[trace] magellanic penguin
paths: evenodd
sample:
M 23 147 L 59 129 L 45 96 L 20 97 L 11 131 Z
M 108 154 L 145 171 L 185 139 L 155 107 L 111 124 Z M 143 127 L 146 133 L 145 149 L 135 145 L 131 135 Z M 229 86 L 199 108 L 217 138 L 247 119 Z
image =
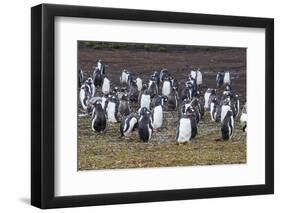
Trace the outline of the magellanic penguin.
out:
M 119 117 L 128 116 L 130 113 L 130 108 L 128 94 L 124 93 L 126 94 L 123 94 L 119 102 L 118 113 Z
M 93 81 L 91 77 L 89 77 L 85 82 L 84 84 L 88 86 L 89 88 L 91 98 L 92 97 L 96 96 L 95 95 L 95 93 L 96 89 Z
M 150 140 L 153 132 L 153 129 L 151 121 L 151 113 L 146 107 L 142 107 L 140 111 L 140 118 L 138 122 L 138 131 L 140 140 L 143 140 L 141 141 L 146 142 Z
M 152 112 L 152 125 L 153 129 L 158 129 L 162 127 L 163 121 L 163 110 L 164 102 L 167 102 L 167 97 L 165 97 L 161 96 L 163 97 L 158 97 L 155 103 L 155 105 Z
M 247 132 L 247 104 L 245 103 L 244 107 L 243 107 L 241 115 L 240 120 L 242 126 L 242 130 L 245 132 Z
M 158 88 L 157 84 L 156 79 L 153 78 L 155 77 L 151 77 L 150 81 L 149 79 L 148 91 L 151 97 L 152 98 L 158 94 Z
M 137 117 L 131 114 L 132 115 L 124 116 L 122 119 L 120 125 L 120 130 L 121 136 L 123 136 L 128 137 L 131 133 L 132 132 L 137 128 L 138 124 L 138 122 Z
M 106 106 L 106 113 L 108 121 L 109 122 L 114 123 L 118 122 L 118 118 L 117 114 L 118 112 L 118 108 L 119 102 L 116 96 L 114 95 L 109 95 L 108 100 Z
M 106 117 L 103 109 L 102 108 L 101 102 L 102 101 L 98 100 L 94 103 L 94 107 L 92 113 L 92 124 L 91 126 L 94 131 L 100 132 L 104 132 L 104 131 L 106 127 Z
M 137 82 L 133 80 L 130 82 L 129 89 L 129 100 L 133 102 L 138 102 L 138 98 L 139 94 L 138 88 L 136 83 Z

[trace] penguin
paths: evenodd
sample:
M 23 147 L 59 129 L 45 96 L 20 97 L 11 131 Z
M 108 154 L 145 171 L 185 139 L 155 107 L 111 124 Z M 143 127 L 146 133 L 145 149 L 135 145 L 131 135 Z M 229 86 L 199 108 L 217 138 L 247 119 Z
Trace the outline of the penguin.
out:
M 97 62 L 97 67 L 101 72 L 102 75 L 105 75 L 105 66 L 100 58 Z
M 94 97 L 96 89 L 95 88 L 94 82 L 93 81 L 91 77 L 89 77 L 85 82 L 85 83 L 89 88 L 91 98 L 92 97 Z
M 170 78 L 168 76 L 166 77 L 165 78 L 163 82 L 162 91 L 162 95 L 164 96 L 168 96 L 171 92 L 172 89 L 171 84 Z
M 104 77 L 102 86 L 102 90 L 103 94 L 109 94 L 110 90 L 110 80 L 106 77 Z
M 178 105 L 178 101 L 177 92 L 175 88 L 173 86 L 172 91 L 168 96 L 167 99 L 167 106 L 168 110 L 169 110 L 173 111 L 177 109 Z
M 138 123 L 138 131 L 140 140 L 142 140 L 144 142 L 148 142 L 151 138 L 153 131 L 153 129 L 151 121 L 151 113 L 146 107 L 142 107 L 140 111 L 140 117 Z
M 130 101 L 135 102 L 139 101 L 138 100 L 139 92 L 138 93 L 138 88 L 136 82 L 137 81 L 131 81 L 129 87 L 129 97 Z
M 120 100 L 118 110 L 118 115 L 121 117 L 126 116 L 130 114 L 130 110 L 129 101 L 128 94 L 123 94 Z
M 169 70 L 165 68 L 161 70 L 160 73 L 160 77 L 159 75 L 160 81 L 160 82 L 164 82 L 165 78 L 171 75 L 169 73 L 168 71 Z
M 131 114 L 132 115 L 125 116 L 123 117 L 121 122 L 120 125 L 120 130 L 121 136 L 123 136 L 128 137 L 131 133 L 132 132 L 137 128 L 138 124 L 138 122 L 137 117 Z
M 211 101 L 210 107 L 210 111 L 211 119 L 212 121 L 216 121 L 217 119 L 217 115 L 218 109 L 217 111 L 218 106 L 218 102 L 216 98 L 213 98 Z
M 195 80 L 196 84 L 197 86 L 198 84 L 198 86 L 202 84 L 202 74 L 200 70 L 199 69 L 197 70 L 191 70 L 190 77 L 191 75 L 191 78 Z
M 120 79 L 120 83 L 124 85 L 125 84 L 129 84 L 132 77 L 130 72 L 129 71 L 124 69 L 122 72 Z
M 155 71 L 152 76 L 155 80 L 157 85 L 159 91 L 160 83 L 160 77 L 157 71 Z
M 243 132 L 247 132 L 247 105 L 246 102 L 242 110 L 240 118 L 240 124 L 241 122 Z
M 155 105 L 152 111 L 152 125 L 153 129 L 158 129 L 162 127 L 163 121 L 163 110 L 164 102 L 167 102 L 167 98 L 162 96 L 163 97 L 158 97 L 155 103 Z
M 228 98 L 221 101 L 222 102 L 221 109 L 220 119 L 221 123 L 222 123 L 228 111 L 232 111 L 231 108 L 230 103 L 230 99 L 228 96 Z M 233 117 L 233 112 L 232 115 Z
M 88 101 L 89 100 L 91 96 L 90 87 L 88 85 L 84 84 L 83 84 L 80 89 L 79 95 L 79 99 L 82 106 L 83 110 L 86 110 L 87 109 Z
M 224 73 L 223 83 L 224 85 L 228 84 L 229 86 L 231 83 L 230 74 L 228 71 Z
M 140 108 L 146 107 L 148 110 L 150 109 L 151 97 L 149 93 L 148 94 L 148 90 L 145 90 L 143 94 L 141 95 L 140 102 Z
M 118 110 L 118 100 L 116 96 L 114 95 L 110 95 L 108 98 L 108 99 L 105 109 L 106 109 L 106 113 L 108 121 L 112 123 L 117 123 L 119 121 L 117 116 Z
M 227 140 L 231 139 L 233 135 L 234 125 L 234 120 L 232 110 L 231 111 L 230 109 L 226 111 L 225 115 L 222 120 L 221 123 L 221 128 L 222 140 Z
M 216 76 L 217 87 L 220 88 L 221 88 L 224 83 L 224 73 L 220 72 L 218 72 Z
M 97 67 L 96 67 L 93 74 L 94 84 L 96 87 L 101 87 L 103 83 L 103 75 L 101 70 Z
M 93 108 L 91 121 L 92 121 L 91 127 L 94 131 L 99 132 L 104 132 L 104 131 L 106 127 L 106 117 L 103 109 L 102 108 L 101 102 L 102 101 L 98 100 L 94 103 L 94 108 Z
M 171 77 L 171 84 L 172 88 L 176 90 L 177 92 L 178 88 L 178 83 L 177 79 L 176 79 L 173 77 Z
M 208 88 L 204 95 L 204 108 L 205 110 L 209 110 L 210 108 L 210 104 L 213 96 L 216 96 L 216 90 L 211 88 Z
M 145 84 L 143 84 L 141 91 L 139 92 L 138 101 L 139 105 L 140 103 L 142 94 L 143 94 L 146 89 L 147 91 L 147 85 Z
M 157 80 L 153 78 L 152 77 L 149 81 L 148 91 L 152 99 L 155 95 L 159 94 L 158 93 L 158 89 L 156 81 Z
M 136 77 L 136 82 L 139 93 L 140 92 L 142 88 L 142 79 L 138 77 L 137 79 Z
M 79 69 L 78 72 L 78 86 L 81 87 L 84 81 L 84 74 L 82 69 Z
M 197 133 L 197 125 L 193 114 L 187 113 L 183 113 L 185 114 L 182 114 L 177 127 L 176 134 L 176 139 L 178 143 L 186 143 L 191 141 L 191 139 L 195 137 Z
M 105 110 L 108 99 L 109 94 L 104 94 L 101 99 L 101 103 L 103 110 Z

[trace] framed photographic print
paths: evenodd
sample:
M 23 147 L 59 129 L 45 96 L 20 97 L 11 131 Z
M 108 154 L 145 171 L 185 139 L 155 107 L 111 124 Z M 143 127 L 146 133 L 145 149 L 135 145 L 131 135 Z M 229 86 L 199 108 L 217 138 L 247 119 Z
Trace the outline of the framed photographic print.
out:
M 32 102 L 31 177 L 31 204 L 41 208 L 52 208 L 130 203 L 267 194 L 274 193 L 274 19 L 261 18 L 122 9 L 42 4 L 31 8 L 31 83 Z

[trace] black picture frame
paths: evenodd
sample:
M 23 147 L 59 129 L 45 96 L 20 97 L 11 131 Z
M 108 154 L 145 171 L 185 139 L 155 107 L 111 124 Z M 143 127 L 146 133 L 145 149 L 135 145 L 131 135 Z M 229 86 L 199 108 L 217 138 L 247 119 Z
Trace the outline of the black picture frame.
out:
M 75 6 L 46 4 L 42 4 L 31 8 L 31 204 L 43 209 L 50 208 L 69 207 L 114 204 L 164 201 L 175 200 L 237 196 L 268 194 L 274 193 L 274 19 L 266 18 L 244 17 L 171 12 L 107 8 L 97 7 Z M 233 186 L 207 188 L 136 192 L 124 193 L 100 194 L 55 197 L 54 192 L 55 187 L 54 154 L 55 107 L 54 68 L 54 21 L 57 16 L 69 17 L 92 18 L 123 20 L 154 22 L 192 24 L 245 27 L 256 28 L 264 28 L 266 33 L 265 64 L 266 77 L 265 82 L 266 95 L 265 99 L 266 107 L 265 113 L 266 117 L 265 140 L 265 184 L 259 185 Z

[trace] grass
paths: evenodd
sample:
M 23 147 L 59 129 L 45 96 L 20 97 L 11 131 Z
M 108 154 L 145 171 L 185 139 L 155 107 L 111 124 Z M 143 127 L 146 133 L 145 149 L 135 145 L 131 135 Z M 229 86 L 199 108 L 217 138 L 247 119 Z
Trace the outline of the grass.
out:
M 175 140 L 177 120 L 177 112 L 165 112 L 163 128 L 158 132 L 154 132 L 150 143 L 144 143 L 139 141 L 137 131 L 132 134 L 129 138 L 121 138 L 119 131 L 119 124 L 108 124 L 106 133 L 100 134 L 93 131 L 90 127 L 90 120 L 86 117 L 78 117 L 78 123 L 79 127 L 78 134 L 78 170 L 103 169 L 139 168 L 150 167 L 164 167 L 185 166 L 204 165 L 227 164 L 237 164 L 246 163 L 246 134 L 242 132 L 238 122 L 235 123 L 235 130 L 233 138 L 229 141 L 215 141 L 220 135 L 220 125 L 211 121 L 209 113 L 205 114 L 198 127 L 198 134 L 192 143 L 184 145 L 177 145 Z

